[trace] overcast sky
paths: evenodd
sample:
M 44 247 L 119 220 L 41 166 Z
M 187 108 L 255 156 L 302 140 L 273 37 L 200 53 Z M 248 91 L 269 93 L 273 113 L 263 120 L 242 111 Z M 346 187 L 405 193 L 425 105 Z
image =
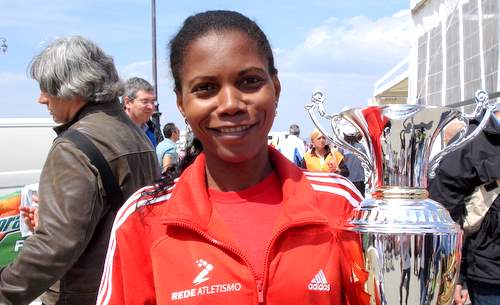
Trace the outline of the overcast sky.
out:
M 274 50 L 282 88 L 278 116 L 273 127 L 275 131 L 287 130 L 290 123 L 298 123 L 307 135 L 313 126 L 304 109 L 314 89 L 321 89 L 327 94 L 327 112 L 339 112 L 345 107 L 356 107 L 366 105 L 368 98 L 372 97 L 374 83 L 408 55 L 410 45 L 408 0 L 349 0 L 294 0 L 290 1 L 272 0 L 237 1 L 233 0 L 196 0 L 172 1 L 158 0 L 157 6 L 158 98 L 162 114 L 162 123 L 173 121 L 183 129 L 183 122 L 175 106 L 172 84 L 167 67 L 167 43 L 178 29 L 185 18 L 194 13 L 210 9 L 228 9 L 238 11 L 257 21 L 267 35 Z M 151 10 L 149 1 L 129 0 L 53 0 L 49 1 L 29 0 L 16 1 L 0 0 L 0 36 L 7 39 L 8 49 L 5 54 L 0 53 L 0 117 L 49 117 L 46 108 L 36 103 L 38 85 L 27 77 L 27 67 L 32 57 L 40 52 L 47 43 L 58 37 L 77 34 L 92 39 L 113 57 L 123 81 L 132 76 L 140 76 L 152 82 L 151 53 Z

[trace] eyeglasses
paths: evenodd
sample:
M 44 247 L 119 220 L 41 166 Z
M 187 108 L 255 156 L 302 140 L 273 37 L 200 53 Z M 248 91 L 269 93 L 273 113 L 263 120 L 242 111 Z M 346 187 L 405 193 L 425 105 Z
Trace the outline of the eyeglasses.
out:
M 133 102 L 137 102 L 136 101 L 140 103 L 144 106 L 148 106 L 146 105 L 150 104 L 153 106 L 156 106 L 158 104 L 156 100 L 146 99 L 134 99 Z

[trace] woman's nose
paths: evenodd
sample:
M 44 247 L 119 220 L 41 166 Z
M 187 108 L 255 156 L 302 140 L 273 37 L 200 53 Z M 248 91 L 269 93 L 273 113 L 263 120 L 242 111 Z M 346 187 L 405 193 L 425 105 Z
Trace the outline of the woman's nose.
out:
M 241 111 L 241 107 L 242 103 L 240 94 L 236 93 L 234 89 L 230 88 L 226 88 L 226 89 L 220 91 L 219 101 L 219 105 L 218 109 L 219 113 L 223 113 L 226 114 L 233 115 Z

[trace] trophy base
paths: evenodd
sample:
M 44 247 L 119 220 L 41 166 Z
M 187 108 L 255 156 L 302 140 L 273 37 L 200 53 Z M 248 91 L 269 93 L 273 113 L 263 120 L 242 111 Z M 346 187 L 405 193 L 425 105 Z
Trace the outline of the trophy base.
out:
M 370 305 L 448 305 L 452 303 L 454 287 L 459 273 L 461 256 L 462 230 L 451 218 L 447 210 L 437 202 L 427 198 L 427 190 L 416 188 L 388 188 L 375 190 L 372 194 L 372 198 L 365 199 L 355 211 L 345 227 L 347 231 L 356 232 L 362 244 L 364 266 L 369 275 L 366 287 L 371 297 Z
M 461 241 L 461 234 L 435 234 L 431 233 L 413 234 L 400 233 L 396 234 L 365 232 L 359 233 L 362 244 L 365 271 L 369 272 L 366 288 L 370 296 L 370 305 L 448 305 L 452 304 L 455 284 L 459 274 Z

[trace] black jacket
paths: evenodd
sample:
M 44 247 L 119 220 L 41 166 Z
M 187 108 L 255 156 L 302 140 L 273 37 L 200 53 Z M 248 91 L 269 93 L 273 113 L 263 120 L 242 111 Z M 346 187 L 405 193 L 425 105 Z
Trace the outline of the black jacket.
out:
M 430 197 L 444 205 L 449 210 L 452 218 L 461 225 L 466 214 L 464 199 L 467 195 L 471 194 L 477 186 L 488 183 L 500 178 L 500 125 L 493 116 L 487 124 L 484 130 L 474 139 L 463 147 L 445 156 L 441 162 L 435 178 L 430 181 L 429 186 Z M 461 272 L 468 280 L 493 284 L 500 284 L 500 195 L 493 203 L 482 223 L 479 231 L 467 237 L 464 244 Z

